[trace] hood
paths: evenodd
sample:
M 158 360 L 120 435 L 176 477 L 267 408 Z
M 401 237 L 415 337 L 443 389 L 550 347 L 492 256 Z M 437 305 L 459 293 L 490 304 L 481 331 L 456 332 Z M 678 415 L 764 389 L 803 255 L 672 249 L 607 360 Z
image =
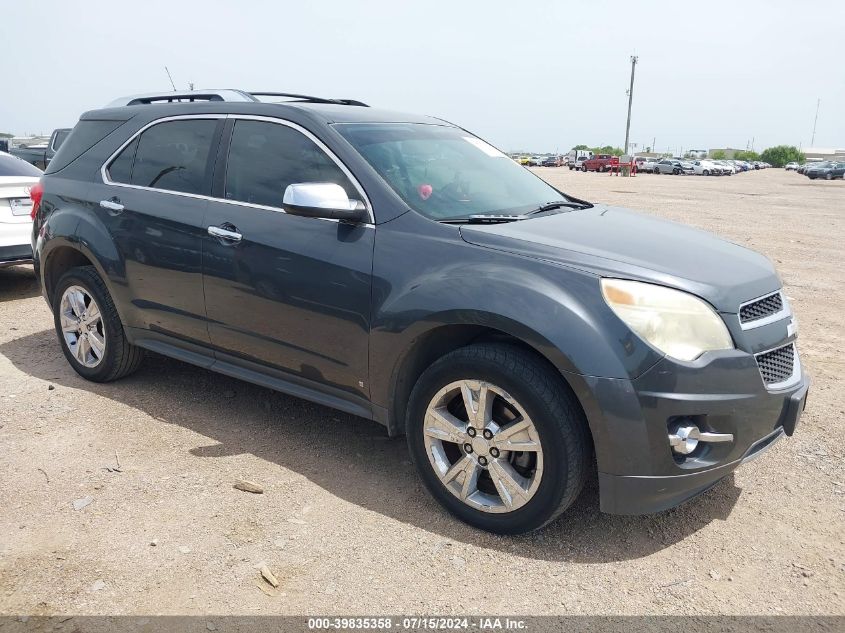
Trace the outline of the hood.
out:
M 635 279 L 677 288 L 704 298 L 720 311 L 736 313 L 741 303 L 779 289 L 782 285 L 770 261 L 763 255 L 700 230 L 673 222 L 639 214 L 626 209 L 598 205 L 589 209 L 563 212 L 516 222 L 486 225 L 463 225 L 460 230 L 462 238 L 470 244 L 554 262 L 608 277 Z

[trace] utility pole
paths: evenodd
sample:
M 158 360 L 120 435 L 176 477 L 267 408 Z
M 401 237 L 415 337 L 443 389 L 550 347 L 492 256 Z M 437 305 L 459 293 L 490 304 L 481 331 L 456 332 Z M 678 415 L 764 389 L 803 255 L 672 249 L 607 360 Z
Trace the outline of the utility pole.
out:
M 625 155 L 628 155 L 629 143 L 629 136 L 631 117 L 633 91 L 635 72 L 635 67 L 638 60 L 638 56 L 631 56 L 630 60 L 631 62 L 631 71 L 630 86 L 628 92 L 628 107 L 624 151 Z
M 812 136 L 811 143 L 811 147 L 815 146 L 814 145 L 814 141 L 816 132 L 816 126 L 817 122 L 820 103 L 820 97 L 817 101 L 817 107 L 815 116 Z

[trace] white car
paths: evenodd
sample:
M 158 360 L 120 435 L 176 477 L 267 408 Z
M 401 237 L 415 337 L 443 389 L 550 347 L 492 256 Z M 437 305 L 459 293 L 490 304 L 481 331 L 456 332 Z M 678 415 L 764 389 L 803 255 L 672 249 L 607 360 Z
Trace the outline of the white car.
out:
M 721 175 L 726 172 L 726 168 L 711 161 L 707 160 L 695 160 L 692 164 L 694 169 L 693 173 L 697 175 L 703 175 L 707 176 L 714 175 Z
M 32 261 L 31 233 L 32 227 L 30 190 L 39 180 L 43 172 L 28 162 L 4 152 L 0 152 L 0 268 Z
M 732 163 L 726 160 L 713 160 L 713 162 L 720 166 L 724 169 L 724 173 L 728 175 L 732 175 L 737 173 L 737 167 Z
M 788 171 L 790 170 L 797 171 L 799 166 L 797 162 L 790 162 L 785 165 L 784 169 Z

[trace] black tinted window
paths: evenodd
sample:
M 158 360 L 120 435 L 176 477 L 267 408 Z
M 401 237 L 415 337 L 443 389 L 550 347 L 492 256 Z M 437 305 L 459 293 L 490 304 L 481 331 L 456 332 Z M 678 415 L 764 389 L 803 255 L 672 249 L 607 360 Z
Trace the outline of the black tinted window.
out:
M 131 184 L 131 173 L 139 138 L 137 138 L 132 142 L 113 160 L 108 169 L 109 178 L 114 182 Z
M 28 162 L 13 156 L 5 155 L 0 155 L 0 177 L 11 176 L 39 177 L 42 175 L 42 171 Z
M 77 123 L 66 138 L 46 169 L 46 173 L 54 173 L 65 167 L 92 147 L 125 122 L 123 121 L 84 120 Z
M 328 182 L 338 184 L 344 188 L 349 198 L 359 199 L 360 195 L 334 161 L 310 139 L 298 131 L 287 126 L 267 122 L 240 120 L 235 123 L 228 158 L 225 189 L 225 198 L 281 208 L 284 192 L 287 186 L 294 183 Z
M 201 120 L 177 120 L 158 124 L 148 129 L 140 135 L 131 172 L 131 184 L 147 187 L 188 193 L 205 194 L 209 192 L 209 155 L 217 121 L 209 119 Z

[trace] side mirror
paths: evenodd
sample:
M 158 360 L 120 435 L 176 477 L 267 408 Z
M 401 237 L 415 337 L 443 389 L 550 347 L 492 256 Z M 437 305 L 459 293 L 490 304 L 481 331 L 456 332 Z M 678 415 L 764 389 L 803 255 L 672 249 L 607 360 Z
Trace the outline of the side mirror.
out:
M 332 183 L 293 183 L 286 188 L 283 198 L 283 208 L 288 214 L 309 217 L 324 218 L 358 222 L 363 221 L 367 216 L 365 207 L 362 202 L 349 199 L 344 189 L 340 185 Z

